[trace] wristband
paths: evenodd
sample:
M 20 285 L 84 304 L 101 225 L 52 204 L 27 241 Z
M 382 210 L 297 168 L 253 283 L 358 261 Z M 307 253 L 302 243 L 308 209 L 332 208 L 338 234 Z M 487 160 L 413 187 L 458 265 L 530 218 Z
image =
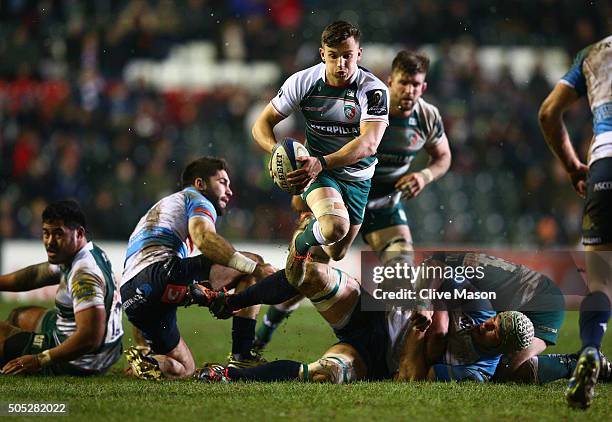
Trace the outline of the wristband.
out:
M 433 174 L 429 168 L 424 168 L 426 169 L 421 170 L 420 174 L 421 173 L 424 179 L 426 184 L 428 184 L 434 180 Z
M 239 271 L 247 274 L 251 274 L 256 269 L 257 263 L 251 259 L 245 256 L 239 252 L 235 252 L 230 259 L 227 266 L 235 269 Z
M 43 367 L 48 366 L 51 362 L 51 356 L 49 350 L 44 350 L 44 351 L 38 354 L 37 357 L 40 366 Z
M 322 156 L 318 156 L 317 158 L 321 164 L 323 170 L 327 168 L 327 163 L 324 157 Z

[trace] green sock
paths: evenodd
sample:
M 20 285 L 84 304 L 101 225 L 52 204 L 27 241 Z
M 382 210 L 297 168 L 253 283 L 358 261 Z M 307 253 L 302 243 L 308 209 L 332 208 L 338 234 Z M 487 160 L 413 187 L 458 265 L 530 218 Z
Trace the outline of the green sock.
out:
M 262 322 L 256 332 L 256 337 L 258 341 L 267 344 L 271 339 L 271 337 L 278 326 L 282 320 L 288 317 L 292 313 L 279 310 L 272 306 L 270 306 L 267 312 L 264 316 Z
M 313 219 L 307 226 L 304 232 L 296 238 L 296 251 L 298 255 L 303 256 L 307 254 L 310 247 L 320 245 L 320 244 L 315 237 L 313 231 L 313 227 L 317 220 Z

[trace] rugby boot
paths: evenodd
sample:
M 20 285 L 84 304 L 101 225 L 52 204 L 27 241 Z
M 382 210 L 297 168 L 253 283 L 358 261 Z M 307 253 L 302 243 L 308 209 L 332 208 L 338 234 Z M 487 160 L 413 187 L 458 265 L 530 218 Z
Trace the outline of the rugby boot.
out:
M 204 367 L 195 369 L 194 378 L 200 381 L 207 383 L 224 383 L 226 384 L 231 382 L 231 380 L 227 374 L 227 369 L 221 365 L 215 364 L 206 364 Z
M 228 319 L 233 316 L 235 312 L 229 305 L 227 301 L 228 297 L 228 293 L 224 290 L 219 292 L 215 292 L 216 294 L 208 306 L 210 312 L 218 319 Z
M 308 257 L 308 254 L 302 256 L 297 253 L 295 244 L 297 237 L 303 233 L 310 222 L 314 219 L 314 215 L 311 213 L 302 213 L 295 231 L 290 242 L 289 251 L 286 263 L 285 271 L 287 279 L 291 285 L 298 287 L 302 284 L 304 277 L 304 267 L 305 261 Z
M 576 408 L 585 409 L 589 407 L 594 397 L 594 389 L 598 379 L 601 365 L 600 355 L 597 349 L 593 347 L 587 347 L 581 353 L 575 369 L 565 392 L 565 396 L 569 406 Z
M 330 382 L 334 384 L 342 384 L 350 382 L 350 375 L 353 367 L 337 357 L 331 356 L 321 358 L 313 365 L 309 369 L 310 374 L 309 379 L 315 382 Z
M 144 354 L 142 349 L 137 346 L 134 346 L 129 348 L 124 352 L 131 369 L 131 373 L 137 378 L 147 380 L 161 380 L 162 374 L 157 361 L 151 357 Z
M 605 382 L 603 383 L 608 383 L 612 382 L 612 364 L 609 359 L 605 356 L 603 352 L 599 351 L 601 361 L 600 370 L 598 378 L 598 381 Z
M 267 360 L 262 356 L 260 352 L 255 350 L 251 350 L 248 354 L 232 353 L 228 354 L 228 367 L 241 368 L 248 368 L 258 366 L 267 363 Z
M 199 306 L 210 307 L 212 303 L 217 297 L 219 293 L 202 285 L 198 283 L 193 283 L 188 286 L 188 293 L 183 304 L 186 307 L 196 304 Z

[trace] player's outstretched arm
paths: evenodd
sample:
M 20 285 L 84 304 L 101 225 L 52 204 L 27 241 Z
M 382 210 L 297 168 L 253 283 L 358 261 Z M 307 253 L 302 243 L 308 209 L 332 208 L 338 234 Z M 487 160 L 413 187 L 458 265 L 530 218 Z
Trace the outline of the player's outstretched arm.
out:
M 570 176 L 574 188 L 580 195 L 584 197 L 586 190 L 586 183 L 585 183 L 588 167 L 580 161 L 573 146 L 568 132 L 563 120 L 563 114 L 579 97 L 578 93 L 571 87 L 562 83 L 558 83 L 541 105 L 538 116 L 541 130 L 546 142 L 551 150 L 559 159 Z
M 224 238 L 217 233 L 214 224 L 210 221 L 203 217 L 192 217 L 189 221 L 189 229 L 190 237 L 203 255 L 214 263 L 235 269 L 243 273 L 255 275 L 257 277 L 262 277 L 272 272 L 273 269 L 269 269 L 269 264 L 261 264 L 247 257 L 239 252 Z
M 61 272 L 58 266 L 44 262 L 39 264 L 29 266 L 9 274 L 4 275 L 0 275 L 0 291 L 11 291 L 15 292 L 32 290 L 41 287 L 49 285 L 59 284 L 61 277 Z
M 273 128 L 286 117 L 277 112 L 271 104 L 268 104 L 258 117 L 253 126 L 252 131 L 252 135 L 258 145 L 269 154 L 270 154 L 276 143 L 276 139 L 274 135 Z

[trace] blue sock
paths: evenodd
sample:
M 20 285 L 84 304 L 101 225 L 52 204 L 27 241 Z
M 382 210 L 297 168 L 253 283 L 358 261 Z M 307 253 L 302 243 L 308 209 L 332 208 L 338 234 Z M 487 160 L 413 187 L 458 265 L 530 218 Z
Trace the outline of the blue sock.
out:
M 265 304 L 271 305 L 283 303 L 301 293 L 289 283 L 285 274 L 285 270 L 280 270 L 235 295 L 228 296 L 228 303 L 231 308 L 236 310 L 259 304 Z
M 577 355 L 561 354 L 549 354 L 545 355 L 537 355 L 538 362 L 537 379 L 540 384 L 543 384 L 560 379 L 569 378 L 575 369 L 577 360 Z
M 233 317 L 232 328 L 232 354 L 237 354 L 248 355 L 252 348 L 255 335 L 256 320 L 248 318 L 241 317 Z
M 599 348 L 601 344 L 606 327 L 611 315 L 611 307 L 610 302 L 606 294 L 600 291 L 595 291 L 586 296 L 582 302 L 580 308 L 580 317 L 579 319 L 580 333 L 583 349 L 587 347 L 594 347 Z
M 279 360 L 262 365 L 250 368 L 235 368 L 231 367 L 227 368 L 227 375 L 233 380 L 245 380 L 269 382 L 278 381 L 297 380 L 299 375 L 299 370 L 302 364 L 298 362 L 289 360 Z

